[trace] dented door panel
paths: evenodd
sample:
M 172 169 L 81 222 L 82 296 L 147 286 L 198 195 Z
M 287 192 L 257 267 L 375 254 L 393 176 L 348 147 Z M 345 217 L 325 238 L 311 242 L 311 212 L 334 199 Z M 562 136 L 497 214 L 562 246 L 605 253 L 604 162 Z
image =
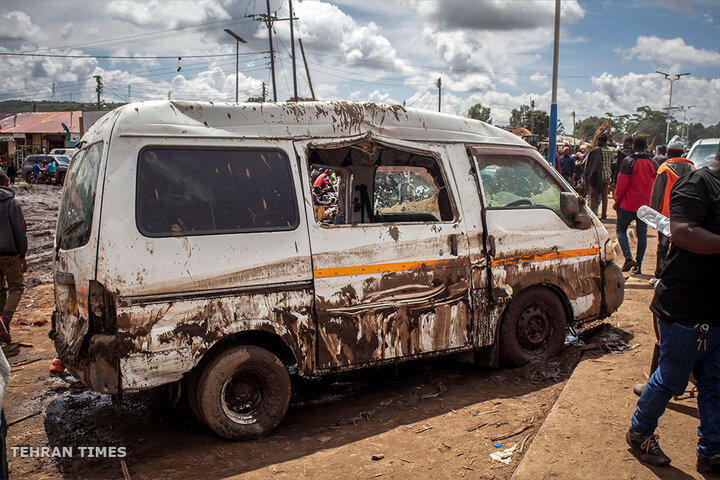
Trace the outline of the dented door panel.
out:
M 472 346 L 468 241 L 459 211 L 453 221 L 397 223 L 353 224 L 330 226 L 314 221 L 311 198 L 307 195 L 306 201 L 311 242 L 318 334 L 318 371 L 330 371 L 395 359 Z M 454 184 L 443 157 L 443 146 L 431 147 L 404 142 L 399 148 L 408 148 L 443 159 L 445 182 L 453 198 L 457 199 Z M 297 152 L 305 163 L 306 145 L 298 143 Z M 304 167 L 305 184 L 309 185 L 308 173 Z M 390 140 L 382 139 L 382 144 L 395 146 Z
M 205 353 L 220 340 L 238 332 L 259 331 L 271 333 L 281 338 L 293 353 L 301 374 L 312 374 L 316 335 L 315 324 L 311 314 L 312 286 L 308 281 L 291 285 L 267 285 L 245 293 L 239 292 L 234 295 L 226 293 L 216 297 L 207 297 L 200 291 L 193 300 L 190 296 L 173 301 L 148 297 L 128 297 L 120 299 L 118 311 L 118 341 L 112 348 L 124 350 L 125 354 L 121 356 L 120 367 L 124 391 L 134 391 L 178 380 L 196 365 Z

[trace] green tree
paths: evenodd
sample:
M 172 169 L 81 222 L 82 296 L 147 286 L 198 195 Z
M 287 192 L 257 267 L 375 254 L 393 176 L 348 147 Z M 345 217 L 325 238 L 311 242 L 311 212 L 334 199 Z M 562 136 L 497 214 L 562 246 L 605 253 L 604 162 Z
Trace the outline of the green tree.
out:
M 262 97 L 252 96 L 247 99 L 246 102 L 251 103 L 260 103 L 264 102 L 263 98 Z
M 547 136 L 549 131 L 549 115 L 544 111 L 535 109 L 534 111 L 529 105 L 522 105 L 517 109 L 512 109 L 510 117 L 509 124 L 514 127 L 522 127 L 542 136 Z
M 596 116 L 591 116 L 584 119 L 578 123 L 576 128 L 575 137 L 582 139 L 588 142 L 591 142 L 595 131 L 599 126 L 607 120 Z
M 470 118 L 482 121 L 488 123 L 492 124 L 491 111 L 491 107 L 485 107 L 479 103 L 470 107 L 466 116 Z

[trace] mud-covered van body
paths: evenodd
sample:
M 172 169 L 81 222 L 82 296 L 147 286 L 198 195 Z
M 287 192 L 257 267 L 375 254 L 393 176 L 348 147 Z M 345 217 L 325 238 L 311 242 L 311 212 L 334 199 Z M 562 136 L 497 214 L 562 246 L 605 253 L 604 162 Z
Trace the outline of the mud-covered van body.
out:
M 189 402 L 199 419 L 224 438 L 254 438 L 269 431 L 282 419 L 290 398 L 289 371 L 309 376 L 434 355 L 471 351 L 491 365 L 503 359 L 514 366 L 556 355 L 562 347 L 566 326 L 606 317 L 618 308 L 623 299 L 623 278 L 613 259 L 607 231 L 567 184 L 528 144 L 510 133 L 478 121 L 443 114 L 372 103 L 223 104 L 167 101 L 126 105 L 106 115 L 86 133 L 67 177 L 56 232 L 55 279 L 56 307 L 51 335 L 66 367 L 92 389 L 113 395 L 186 380 Z M 321 213 L 312 183 L 319 168 L 338 177 L 336 216 Z

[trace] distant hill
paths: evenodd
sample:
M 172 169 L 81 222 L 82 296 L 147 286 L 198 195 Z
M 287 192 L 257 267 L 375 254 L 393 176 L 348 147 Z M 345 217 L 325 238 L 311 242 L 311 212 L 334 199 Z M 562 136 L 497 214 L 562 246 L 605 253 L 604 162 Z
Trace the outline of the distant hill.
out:
M 58 111 L 75 111 L 80 110 L 84 111 L 89 110 L 93 111 L 97 109 L 97 103 L 88 103 L 53 101 L 38 101 L 16 100 L 8 100 L 0 102 L 0 113 L 9 113 L 30 112 L 35 111 L 39 112 Z M 125 103 L 103 103 L 103 110 L 111 110 Z

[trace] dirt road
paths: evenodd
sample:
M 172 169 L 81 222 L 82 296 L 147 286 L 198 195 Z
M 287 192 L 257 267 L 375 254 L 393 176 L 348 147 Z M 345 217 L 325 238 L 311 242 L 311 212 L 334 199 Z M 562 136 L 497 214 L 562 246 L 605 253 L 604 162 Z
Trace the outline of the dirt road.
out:
M 315 379 L 294 379 L 294 393 L 288 415 L 272 436 L 255 442 L 231 443 L 217 438 L 195 420 L 182 398 L 173 400 L 167 388 L 126 396 L 118 413 L 114 410 L 110 397 L 88 391 L 72 377 L 50 378 L 47 371 L 55 352 L 47 336 L 53 304 L 51 279 L 52 235 L 60 192 L 59 187 L 19 185 L 15 187 L 28 222 L 31 247 L 26 291 L 11 329 L 18 353 L 9 359 L 13 368 L 4 411 L 9 422 L 38 413 L 9 427 L 8 440 L 11 478 L 123 478 L 119 458 L 80 456 L 81 447 L 125 447 L 128 470 L 133 479 L 168 478 L 339 478 L 510 478 L 561 391 L 580 357 L 614 359 L 631 353 L 612 353 L 633 346 L 632 333 L 647 317 L 647 299 L 627 290 L 625 304 L 606 327 L 589 332 L 583 340 L 593 348 L 568 347 L 561 357 L 539 367 L 513 370 L 481 370 L 452 357 L 412 362 Z M 11 447 L 73 447 L 73 457 L 23 457 L 20 450 Z M 516 447 L 507 464 L 492 460 L 489 454 Z M 564 426 L 569 436 L 577 434 L 570 423 Z M 649 258 L 654 258 L 654 239 L 650 239 Z

